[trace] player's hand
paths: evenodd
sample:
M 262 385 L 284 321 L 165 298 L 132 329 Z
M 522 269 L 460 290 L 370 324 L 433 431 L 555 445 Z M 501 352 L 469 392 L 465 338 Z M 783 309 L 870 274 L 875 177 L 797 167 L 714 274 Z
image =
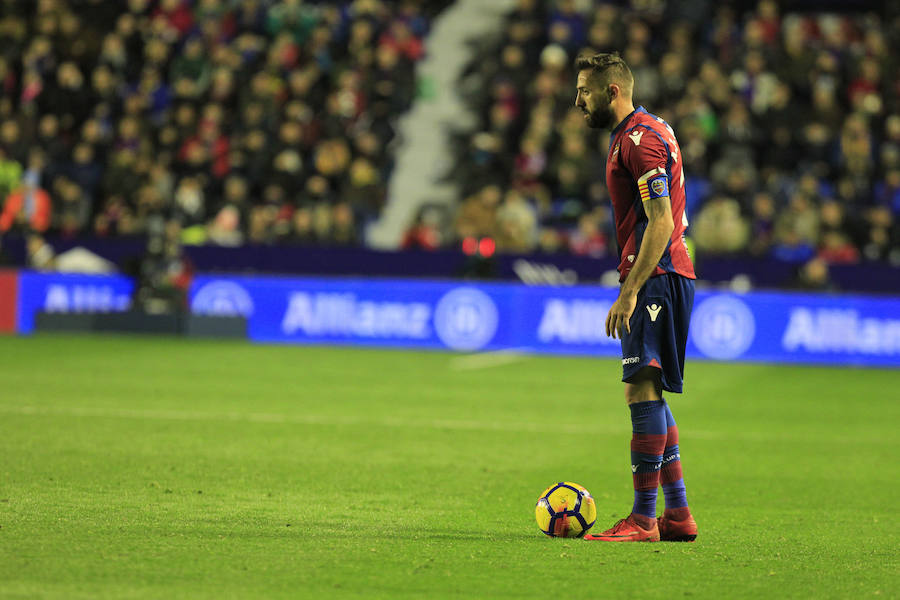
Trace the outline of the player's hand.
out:
M 636 307 L 637 296 L 629 294 L 624 295 L 620 295 L 611 307 L 606 320 L 606 333 L 608 337 L 621 339 L 627 331 L 630 335 L 630 319 Z

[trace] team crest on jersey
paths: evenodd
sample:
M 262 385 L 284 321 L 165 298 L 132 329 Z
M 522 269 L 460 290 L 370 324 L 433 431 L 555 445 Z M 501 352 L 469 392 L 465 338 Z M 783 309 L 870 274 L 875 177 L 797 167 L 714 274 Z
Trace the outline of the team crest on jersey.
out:
M 661 178 L 657 178 L 652 181 L 650 186 L 652 191 L 656 196 L 661 196 L 665 194 L 666 188 L 666 183 L 665 179 Z

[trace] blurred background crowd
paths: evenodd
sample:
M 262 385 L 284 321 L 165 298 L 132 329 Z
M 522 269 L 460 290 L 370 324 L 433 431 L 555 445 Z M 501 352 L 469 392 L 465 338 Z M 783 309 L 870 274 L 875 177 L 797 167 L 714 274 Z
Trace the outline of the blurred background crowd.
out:
M 817 258 L 827 263 L 849 263 L 870 259 L 900 263 L 900 25 L 899 12 L 837 14 L 798 12 L 784 14 L 775 0 L 736 3 L 687 0 L 676 2 L 633 2 L 629 7 L 597 2 L 520 0 L 508 18 L 503 36 L 482 48 L 461 85 L 482 119 L 479 131 L 460 137 L 455 175 L 464 185 L 465 197 L 455 223 L 457 237 L 494 235 L 499 251 L 527 252 L 535 250 L 601 256 L 616 252 L 607 191 L 603 182 L 609 132 L 588 130 L 574 102 L 572 59 L 585 47 L 604 52 L 619 51 L 635 74 L 635 102 L 673 125 L 682 150 L 692 236 L 700 254 L 748 253 L 796 262 Z
M 262 243 L 363 244 L 362 230 L 382 209 L 391 172 L 396 119 L 410 107 L 421 87 L 415 76 L 432 20 L 450 0 L 121 0 L 0 0 L 0 199 L 0 231 L 50 232 L 65 237 L 161 234 L 190 243 Z M 572 59 L 580 50 L 620 51 L 636 75 L 635 101 L 673 125 L 682 149 L 692 237 L 700 254 L 748 253 L 796 262 L 852 263 L 871 259 L 900 263 L 900 14 L 881 2 L 881 12 L 784 12 L 774 0 L 732 3 L 707 0 L 607 2 L 584 0 L 518 0 L 502 31 L 479 45 L 458 89 L 480 117 L 476 130 L 458 132 L 450 174 L 463 192 L 452 211 L 427 206 L 411 226 L 402 245 L 423 248 L 458 247 L 462 240 L 490 237 L 500 252 L 537 252 L 605 256 L 615 253 L 611 214 L 603 177 L 608 133 L 588 130 L 574 104 Z
M 0 223 L 0 232 L 15 228 L 58 233 L 63 236 L 144 234 L 154 229 L 175 227 L 187 242 L 229 244 L 289 240 L 314 243 L 358 244 L 360 222 L 379 214 L 392 165 L 390 150 L 396 116 L 408 108 L 415 94 L 414 64 L 421 58 L 431 16 L 441 8 L 442 2 L 360 0 L 309 3 L 301 0 L 34 0 L 1 0 L 0 5 L 0 86 L 0 197 L 6 197 Z

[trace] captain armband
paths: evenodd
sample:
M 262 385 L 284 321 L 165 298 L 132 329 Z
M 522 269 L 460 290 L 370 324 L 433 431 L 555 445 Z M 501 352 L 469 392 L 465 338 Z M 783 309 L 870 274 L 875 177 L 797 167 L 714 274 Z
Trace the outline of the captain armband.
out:
M 638 187 L 642 201 L 669 196 L 668 176 L 665 169 L 661 167 L 657 167 L 647 172 L 638 179 Z

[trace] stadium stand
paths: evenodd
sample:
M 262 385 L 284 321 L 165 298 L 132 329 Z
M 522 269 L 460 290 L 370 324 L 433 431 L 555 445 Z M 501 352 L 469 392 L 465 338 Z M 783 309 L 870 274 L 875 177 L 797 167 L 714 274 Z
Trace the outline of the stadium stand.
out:
M 232 246 L 280 243 L 356 246 L 364 244 L 363 226 L 379 217 L 394 167 L 397 117 L 409 109 L 421 87 L 414 74 L 433 20 L 451 1 L 304 0 L 39 0 L 35 2 L 0 0 L 0 83 L 4 91 L 0 104 L 0 232 L 45 232 L 61 238 L 169 235 L 190 243 Z M 900 12 L 891 3 L 855 2 L 851 12 L 812 11 L 813 3 L 795 2 L 802 10 L 783 13 L 778 2 L 593 2 L 586 0 L 517 0 L 500 32 L 473 41 L 471 62 L 458 86 L 477 117 L 475 130 L 459 132 L 450 175 L 462 193 L 449 219 L 444 208 L 424 206 L 402 241 L 403 248 L 458 248 L 464 238 L 490 237 L 499 253 L 537 253 L 606 257 L 615 252 L 602 168 L 606 136 L 587 130 L 572 103 L 572 57 L 584 48 L 621 51 L 637 77 L 636 101 L 673 123 L 683 149 L 693 238 L 701 254 L 754 256 L 809 265 L 800 272 L 814 288 L 822 266 L 882 260 L 900 265 L 900 62 Z
M 716 3 L 705 1 L 612 3 L 521 0 L 508 16 L 502 36 L 482 46 L 461 83 L 481 125 L 459 141 L 455 174 L 465 193 L 455 224 L 456 237 L 494 235 L 499 252 L 541 252 L 604 256 L 615 252 L 607 193 L 602 181 L 608 141 L 605 134 L 586 130 L 574 104 L 572 58 L 584 48 L 621 52 L 636 76 L 635 101 L 672 123 L 683 150 L 692 232 L 699 253 L 714 255 L 742 253 L 800 263 L 813 259 L 828 264 L 850 264 L 865 260 L 900 262 L 900 62 L 899 12 L 896 3 L 842 3 L 840 13 L 817 11 L 782 12 L 774 0 L 745 3 Z M 814 262 L 807 270 L 816 274 L 822 267 Z
M 0 1 L 0 36 L 5 40 L 0 57 L 0 197 L 6 198 L 0 218 L 0 231 L 50 232 L 64 237 L 146 234 L 159 227 L 159 219 L 177 223 L 185 240 L 232 245 L 290 240 L 321 244 L 358 245 L 361 224 L 379 213 L 392 163 L 391 144 L 396 116 L 409 108 L 417 90 L 413 67 L 421 57 L 431 19 L 447 2 L 361 0 L 312 2 L 297 0 L 132 0 L 114 3 L 102 0 Z

